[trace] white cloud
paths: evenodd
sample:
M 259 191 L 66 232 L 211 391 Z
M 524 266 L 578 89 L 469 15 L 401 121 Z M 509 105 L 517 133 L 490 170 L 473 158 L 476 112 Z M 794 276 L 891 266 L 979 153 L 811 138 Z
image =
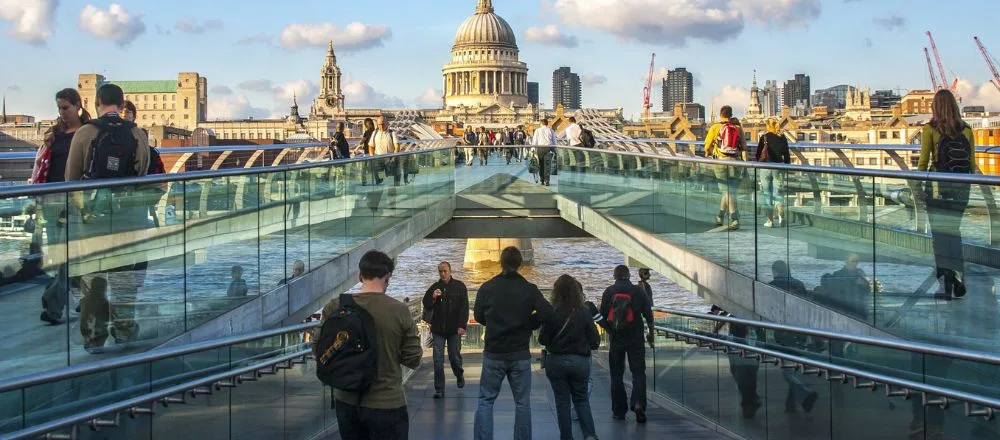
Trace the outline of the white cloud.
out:
M 598 74 L 582 74 L 581 77 L 581 82 L 586 85 L 599 85 L 606 84 L 608 80 L 606 76 Z
M 223 85 L 215 85 L 210 89 L 210 93 L 214 95 L 231 95 L 234 93 L 230 87 Z
M 578 46 L 578 39 L 574 36 L 570 36 L 562 33 L 556 25 L 549 25 L 544 27 L 530 27 L 525 32 L 525 37 L 528 42 L 545 45 L 558 46 L 569 48 L 573 48 Z
M 246 96 L 241 94 L 235 97 L 230 96 L 214 97 L 209 101 L 208 114 L 209 119 L 216 120 L 239 119 L 254 118 L 261 119 L 270 117 L 270 112 L 263 108 L 253 107 Z
M 986 107 L 987 111 L 1000 111 L 1000 91 L 990 81 L 977 86 L 966 79 L 959 79 L 956 89 L 962 100 L 961 106 L 972 105 L 981 105 Z
M 106 11 L 89 4 L 81 11 L 79 24 L 82 29 L 97 38 L 111 41 L 121 47 L 126 46 L 147 30 L 141 16 L 129 14 L 124 7 L 113 2 Z
M 255 80 L 251 80 L 242 82 L 236 86 L 238 88 L 244 90 L 256 92 L 269 92 L 274 90 L 274 85 L 272 81 L 267 79 L 259 79 Z
M 783 28 L 805 26 L 820 15 L 820 0 L 553 0 L 552 8 L 566 24 L 603 31 L 627 40 L 637 40 L 644 43 L 680 46 L 686 44 L 689 38 L 713 42 L 722 42 L 736 37 L 742 33 L 748 22 L 766 27 Z
M 56 8 L 59 0 L 0 0 L 0 21 L 8 22 L 10 26 L 6 33 L 14 38 L 32 44 L 39 45 L 45 43 L 52 34 L 53 21 Z
M 443 104 L 442 102 L 443 92 L 441 89 L 428 88 L 423 94 L 415 99 L 415 106 L 419 108 L 441 108 Z
M 274 94 L 277 105 L 281 108 L 286 108 L 291 105 L 294 96 L 300 106 L 300 111 L 307 112 L 311 103 L 318 95 L 319 90 L 318 85 L 308 80 L 300 79 L 298 80 L 288 81 L 274 88 Z
M 404 108 L 406 106 L 403 100 L 397 97 L 389 96 L 376 90 L 370 85 L 363 81 L 348 78 L 342 85 L 343 90 L 347 106 L 354 108 Z
M 338 51 L 352 52 L 364 50 L 382 46 L 385 40 L 391 38 L 392 34 L 391 30 L 388 26 L 364 24 L 359 22 L 353 22 L 342 28 L 330 23 L 318 24 L 291 24 L 285 27 L 281 33 L 280 38 L 281 45 L 287 49 L 297 49 L 310 46 L 315 47 L 326 47 L 328 42 L 332 40 Z
M 14 85 L 7 86 L 6 90 L 14 92 L 18 92 L 22 90 L 22 88 L 18 85 L 14 84 Z
M 874 24 L 888 31 L 892 31 L 896 28 L 905 28 L 906 24 L 906 18 L 898 15 L 889 15 L 882 17 L 875 17 L 873 20 Z
M 725 85 L 720 92 L 716 93 L 712 98 L 716 111 L 724 105 L 728 105 L 733 107 L 735 117 L 741 117 L 745 114 L 750 98 L 750 93 L 749 89 L 739 86 Z
M 175 24 L 175 28 L 180 31 L 191 34 L 201 34 L 210 31 L 223 29 L 224 25 L 221 19 L 210 19 L 200 22 L 195 18 L 187 15 Z

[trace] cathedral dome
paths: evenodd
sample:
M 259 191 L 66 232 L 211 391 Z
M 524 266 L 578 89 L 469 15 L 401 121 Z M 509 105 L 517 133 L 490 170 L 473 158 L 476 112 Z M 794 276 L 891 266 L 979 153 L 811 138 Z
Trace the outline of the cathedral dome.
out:
M 507 22 L 495 13 L 492 4 L 492 0 L 479 0 L 475 14 L 468 18 L 459 28 L 455 37 L 454 44 L 455 48 L 470 46 L 500 46 L 515 49 L 517 48 L 515 33 Z

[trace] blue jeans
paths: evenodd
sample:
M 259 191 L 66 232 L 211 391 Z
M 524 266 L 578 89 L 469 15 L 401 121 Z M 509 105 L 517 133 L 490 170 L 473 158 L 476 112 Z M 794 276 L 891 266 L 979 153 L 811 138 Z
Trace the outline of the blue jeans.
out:
M 554 394 L 561 440 L 573 440 L 572 424 L 570 411 L 571 401 L 578 414 L 581 427 L 584 437 L 597 437 L 592 413 L 589 402 L 588 387 L 591 377 L 591 360 L 589 356 L 573 355 L 549 355 L 546 361 L 546 374 L 550 382 Z
M 445 346 L 447 342 L 448 357 L 452 371 L 457 378 L 464 376 L 463 362 L 461 354 L 461 338 L 458 334 L 447 336 L 437 334 L 433 334 L 433 351 L 434 381 L 435 391 L 443 392 L 445 388 L 444 365 L 444 356 Z
M 515 361 L 509 361 L 495 360 L 485 356 L 483 362 L 480 383 L 480 393 L 479 402 L 475 417 L 474 430 L 476 440 L 493 440 L 493 408 L 500 391 L 504 378 L 508 379 L 515 403 L 514 440 L 532 440 L 532 430 L 530 402 L 531 378 L 531 366 L 530 359 Z

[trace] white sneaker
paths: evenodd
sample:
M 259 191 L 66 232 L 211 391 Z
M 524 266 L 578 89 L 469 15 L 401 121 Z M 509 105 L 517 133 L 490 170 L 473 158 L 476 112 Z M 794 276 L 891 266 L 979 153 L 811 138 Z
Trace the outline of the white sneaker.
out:
M 763 226 L 766 228 L 772 228 L 773 226 L 773 224 L 771 220 L 767 220 L 764 224 Z

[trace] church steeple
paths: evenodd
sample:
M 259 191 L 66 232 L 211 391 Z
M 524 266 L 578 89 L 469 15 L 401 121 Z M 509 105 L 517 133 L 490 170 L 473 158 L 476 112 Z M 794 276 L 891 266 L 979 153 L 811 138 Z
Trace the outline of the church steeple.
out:
M 344 107 L 344 97 L 341 86 L 341 71 L 338 67 L 335 52 L 333 40 L 328 41 L 328 50 L 326 55 L 325 62 L 321 70 L 320 81 L 320 92 L 310 113 L 312 118 L 324 118 L 329 117 L 343 113 Z
M 492 0 L 479 0 L 476 10 L 476 14 L 482 14 L 493 13 L 494 9 L 492 4 Z
M 747 116 L 760 116 L 762 113 L 760 95 L 760 91 L 757 83 L 756 70 L 754 72 L 752 86 L 750 93 L 750 100 L 749 104 L 747 108 Z
M 334 49 L 334 45 L 332 39 L 328 43 L 328 51 L 326 57 L 326 66 L 328 67 L 336 65 L 336 57 Z

